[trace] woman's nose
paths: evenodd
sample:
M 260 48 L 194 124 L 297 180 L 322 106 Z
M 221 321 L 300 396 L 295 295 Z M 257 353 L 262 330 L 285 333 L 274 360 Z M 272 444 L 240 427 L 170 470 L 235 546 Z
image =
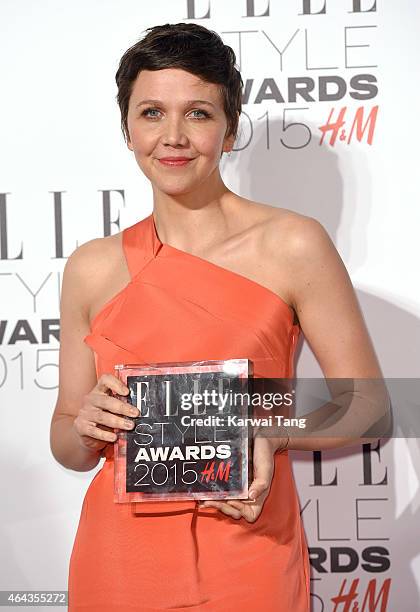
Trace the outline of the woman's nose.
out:
M 187 141 L 187 136 L 185 132 L 185 127 L 183 124 L 182 119 L 172 118 L 174 119 L 168 119 L 165 123 L 165 127 L 164 131 L 163 140 L 164 144 L 168 144 L 174 146 L 178 144 L 186 145 Z

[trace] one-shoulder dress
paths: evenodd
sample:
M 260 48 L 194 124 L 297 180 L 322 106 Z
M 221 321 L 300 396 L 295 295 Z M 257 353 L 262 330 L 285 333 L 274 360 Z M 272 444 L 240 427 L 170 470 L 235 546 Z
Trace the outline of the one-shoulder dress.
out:
M 254 522 L 230 517 L 214 507 L 200 508 L 197 501 L 161 501 L 118 503 L 113 502 L 114 480 L 113 444 L 109 444 L 105 453 L 106 460 L 91 482 L 85 495 L 70 561 L 68 581 L 69 611 L 104 612 L 153 612 L 164 610 L 195 612 L 309 612 L 309 558 L 296 487 L 287 450 L 275 452 L 273 483 L 260 515 Z M 94 351 L 97 375 L 114 372 L 114 363 L 148 363 L 238 358 L 252 359 L 255 377 L 292 378 L 294 369 L 293 359 L 300 328 L 294 321 L 292 309 L 272 290 L 240 274 L 161 242 L 152 214 L 123 230 L 122 243 L 131 279 L 125 287 L 103 306 L 92 322 L 90 333 L 83 339 Z

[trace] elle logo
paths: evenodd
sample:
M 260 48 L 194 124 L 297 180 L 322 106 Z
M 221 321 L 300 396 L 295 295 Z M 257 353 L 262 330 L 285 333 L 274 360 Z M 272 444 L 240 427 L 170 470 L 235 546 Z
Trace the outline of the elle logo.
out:
M 323 15 L 327 15 L 328 0 L 302 0 L 301 5 L 301 12 L 297 14 L 300 16 Z M 348 5 L 348 13 L 369 13 L 376 12 L 376 0 L 349 0 Z M 270 17 L 270 1 L 268 0 L 264 11 L 260 14 L 256 14 L 255 9 L 255 0 L 247 0 L 244 3 L 245 15 L 239 15 L 244 18 L 251 17 Z M 207 11 L 204 15 L 197 15 L 196 8 L 196 4 L 195 0 L 187 0 L 187 15 L 186 19 L 209 19 L 212 17 L 211 10 L 211 0 L 209 0 Z

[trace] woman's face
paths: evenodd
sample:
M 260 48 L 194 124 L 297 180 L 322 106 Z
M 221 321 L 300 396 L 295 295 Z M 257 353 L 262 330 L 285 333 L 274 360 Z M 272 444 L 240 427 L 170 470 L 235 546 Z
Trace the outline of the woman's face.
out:
M 167 193 L 180 193 L 192 191 L 203 184 L 218 168 L 222 151 L 232 149 L 234 137 L 225 138 L 228 126 L 219 89 L 216 84 L 201 81 L 198 77 L 181 69 L 171 68 L 156 71 L 142 70 L 134 83 L 129 103 L 127 120 L 128 130 L 128 148 L 134 152 L 138 165 L 154 186 Z M 162 163 L 159 159 L 178 156 L 192 159 L 184 165 L 173 166 Z

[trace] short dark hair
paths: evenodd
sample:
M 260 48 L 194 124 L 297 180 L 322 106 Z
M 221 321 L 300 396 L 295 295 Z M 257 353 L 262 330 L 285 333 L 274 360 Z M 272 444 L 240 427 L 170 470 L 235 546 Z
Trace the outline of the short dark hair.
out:
M 243 83 L 239 70 L 235 67 L 236 57 L 232 48 L 224 43 L 220 36 L 214 31 L 197 24 L 180 22 L 176 24 L 167 24 L 150 27 L 145 30 L 148 34 L 131 46 L 122 56 L 115 77 L 118 89 L 117 100 L 121 114 L 121 128 L 126 143 L 128 135 L 127 117 L 130 98 L 134 82 L 141 70 L 157 70 L 169 68 L 181 68 L 199 77 L 208 82 L 220 85 L 224 109 L 228 123 L 227 136 L 233 135 L 236 139 L 242 106 L 242 93 Z

